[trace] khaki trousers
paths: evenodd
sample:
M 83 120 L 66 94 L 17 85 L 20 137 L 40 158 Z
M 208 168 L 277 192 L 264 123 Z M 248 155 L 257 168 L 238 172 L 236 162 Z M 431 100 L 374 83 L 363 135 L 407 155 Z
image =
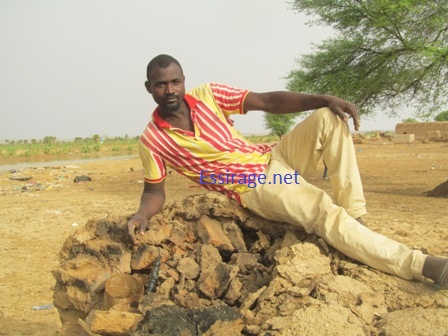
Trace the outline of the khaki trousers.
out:
M 348 125 L 326 107 L 316 111 L 287 134 L 281 140 L 273 149 L 271 160 L 265 171 L 266 179 L 265 184 L 259 184 L 251 190 L 241 195 L 242 203 L 257 215 L 270 220 L 301 226 L 309 233 L 314 233 L 320 236 L 329 244 L 344 254 L 374 268 L 409 280 L 414 279 L 422 280 L 422 270 L 426 256 L 419 251 L 409 249 L 404 245 L 372 231 L 360 224 L 354 219 L 366 214 L 365 202 L 352 139 Z M 335 199 L 335 204 L 326 192 L 306 182 L 306 178 L 315 171 L 320 159 L 325 160 Z M 300 174 L 297 179 L 299 184 L 294 183 L 288 184 L 280 183 L 280 177 L 289 174 L 293 176 L 296 171 Z M 296 181 L 288 179 L 288 183 Z

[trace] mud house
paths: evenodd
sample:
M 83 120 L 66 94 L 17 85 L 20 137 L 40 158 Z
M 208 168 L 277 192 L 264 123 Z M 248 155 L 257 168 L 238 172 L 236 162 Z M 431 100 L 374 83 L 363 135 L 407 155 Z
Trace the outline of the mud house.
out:
M 443 121 L 441 122 L 427 122 L 405 123 L 398 123 L 396 126 L 396 136 L 397 140 L 399 139 L 406 140 L 407 143 L 413 140 L 431 140 L 448 141 L 448 121 Z

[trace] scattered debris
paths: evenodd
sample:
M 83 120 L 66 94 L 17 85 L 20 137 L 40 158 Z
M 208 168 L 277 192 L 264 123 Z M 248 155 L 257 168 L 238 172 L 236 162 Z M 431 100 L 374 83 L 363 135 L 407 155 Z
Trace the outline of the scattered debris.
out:
M 161 261 L 162 256 L 161 256 L 159 247 L 157 247 L 158 252 L 158 256 L 152 267 L 152 270 L 149 277 L 149 281 L 147 289 L 147 293 L 153 292 L 155 290 L 159 276 L 159 272 Z
M 46 305 L 33 306 L 32 309 L 33 310 L 45 310 L 53 308 L 53 304 L 44 304 Z
M 82 175 L 80 176 L 76 176 L 74 180 L 75 183 L 90 181 L 92 181 L 91 177 L 90 177 L 86 175 Z
M 13 176 L 9 177 L 10 180 L 21 181 L 28 181 L 32 179 L 34 177 L 28 176 Z

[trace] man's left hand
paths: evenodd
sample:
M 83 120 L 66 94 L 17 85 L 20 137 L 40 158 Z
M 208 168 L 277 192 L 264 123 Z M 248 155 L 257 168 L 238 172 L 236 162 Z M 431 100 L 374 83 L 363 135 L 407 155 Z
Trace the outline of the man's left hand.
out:
M 345 122 L 349 121 L 348 120 L 347 114 L 353 118 L 354 126 L 354 130 L 358 131 L 360 127 L 360 121 L 359 114 L 354 104 L 333 96 L 330 96 L 328 102 L 328 107 L 331 111 L 337 115 Z

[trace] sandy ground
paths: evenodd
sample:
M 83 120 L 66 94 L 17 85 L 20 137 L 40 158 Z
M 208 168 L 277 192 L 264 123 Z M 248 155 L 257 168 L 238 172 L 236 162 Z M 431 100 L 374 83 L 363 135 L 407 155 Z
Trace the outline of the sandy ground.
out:
M 133 213 L 138 205 L 142 188 L 142 176 L 141 165 L 138 158 L 116 160 L 104 160 L 93 162 L 79 162 L 68 165 L 23 168 L 15 174 L 8 171 L 0 171 L 0 335 L 60 335 L 60 320 L 55 308 L 33 311 L 33 307 L 52 303 L 54 280 L 51 272 L 58 264 L 58 253 L 65 239 L 78 227 L 83 225 L 90 219 L 127 215 Z M 356 145 L 359 166 L 364 184 L 369 213 L 365 218 L 368 226 L 372 229 L 413 247 L 426 249 L 430 254 L 448 256 L 448 199 L 427 197 L 423 194 L 448 179 L 448 143 L 395 145 L 386 139 L 375 143 Z M 185 178 L 174 173 L 167 178 L 167 196 L 169 200 L 191 194 L 195 194 L 206 191 Z M 322 166 L 319 171 L 309 180 L 325 190 L 329 190 L 329 181 L 321 178 Z M 92 178 L 91 182 L 74 183 L 74 177 L 86 174 Z M 19 176 L 33 177 L 28 182 L 10 179 Z

